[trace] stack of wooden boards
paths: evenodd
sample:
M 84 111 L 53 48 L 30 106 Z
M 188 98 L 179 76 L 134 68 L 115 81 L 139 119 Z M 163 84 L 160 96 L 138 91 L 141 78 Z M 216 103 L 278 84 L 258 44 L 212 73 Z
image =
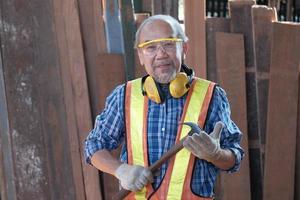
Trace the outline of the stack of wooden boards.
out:
M 226 89 L 232 109 L 232 117 L 244 133 L 243 144 L 247 154 L 249 144 L 249 162 L 246 157 L 239 173 L 229 177 L 221 176 L 221 188 L 217 198 L 222 199 L 250 199 L 249 185 L 249 166 L 251 181 L 251 199 L 300 199 L 299 192 L 295 189 L 300 187 L 299 182 L 299 163 L 300 145 L 296 146 L 296 141 L 299 141 L 298 119 L 298 110 L 300 106 L 298 102 L 300 55 L 300 24 L 277 22 L 275 10 L 264 6 L 257 6 L 254 1 L 229 1 L 229 18 L 206 18 L 207 64 L 208 78 L 217 82 Z

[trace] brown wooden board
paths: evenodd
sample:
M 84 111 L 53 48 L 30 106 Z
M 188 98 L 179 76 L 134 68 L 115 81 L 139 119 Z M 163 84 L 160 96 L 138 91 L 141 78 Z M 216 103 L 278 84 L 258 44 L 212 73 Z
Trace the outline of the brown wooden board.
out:
M 261 138 L 262 148 L 263 148 L 262 152 L 264 152 L 265 141 L 266 133 L 267 109 L 268 98 L 269 76 L 270 63 L 271 55 L 272 21 L 276 21 L 276 13 L 273 9 L 266 6 L 256 5 L 252 7 L 253 38 L 254 36 L 254 54 L 256 70 L 257 74 L 256 73 L 257 83 L 257 95 L 258 101 L 259 117 Z
M 299 73 L 300 38 L 300 25 L 298 24 L 273 22 L 273 33 L 271 57 L 270 79 L 268 113 L 266 149 L 265 156 L 264 196 L 264 199 L 280 200 L 285 199 L 294 199 L 295 158 L 296 154 L 297 113 L 298 101 Z
M 221 181 L 224 192 L 220 199 L 225 200 L 251 200 L 250 185 L 249 160 L 248 148 L 247 125 L 246 93 L 245 76 L 245 66 L 244 43 L 244 39 L 242 34 L 237 34 L 216 32 L 215 39 L 216 37 L 216 62 L 217 66 L 218 82 L 225 90 L 231 106 L 232 116 L 233 121 L 235 122 L 242 132 L 243 136 L 241 144 L 245 152 L 245 156 L 242 162 L 239 172 L 232 174 L 221 174 Z
M 72 166 L 75 188 L 76 199 L 88 199 L 86 200 L 102 199 L 101 196 L 100 184 L 97 170 L 86 164 L 85 165 L 84 156 L 83 142 L 86 137 L 88 132 L 92 127 L 92 123 L 87 82 L 84 59 L 79 20 L 79 14 L 74 0 L 69 0 L 62 2 L 58 0 L 54 0 L 54 9 L 58 44 L 60 56 L 61 71 L 64 93 L 64 98 L 66 102 L 67 125 L 68 129 Z
M 93 76 L 89 78 L 96 79 L 92 82 L 95 82 L 95 85 L 91 86 L 95 92 L 94 93 L 95 96 L 91 96 L 91 98 L 94 98 L 96 103 L 95 108 L 96 108 L 93 112 L 94 117 L 103 110 L 105 103 L 106 98 L 112 91 L 116 86 L 125 82 L 125 71 L 123 57 L 121 54 L 99 54 L 96 61 L 97 67 L 93 71 Z M 104 199 L 111 199 L 118 192 L 119 186 L 117 179 L 110 175 L 105 173 L 101 173 L 101 178 L 104 196 Z M 118 158 L 119 149 L 115 151 L 112 153 Z
M 184 1 L 184 14 L 185 18 L 184 21 L 185 27 L 185 31 L 189 39 L 188 46 L 188 50 L 186 58 L 186 64 L 191 66 L 195 71 L 196 76 L 203 78 L 207 78 L 206 61 L 206 37 L 205 24 L 206 12 L 205 1 L 193 0 Z
M 300 83 L 299 81 L 298 96 L 298 122 L 297 126 L 296 149 L 296 158 L 295 175 L 295 185 L 294 189 L 295 193 L 295 200 L 300 200 L 300 189 L 299 191 L 300 185 L 300 141 L 299 143 L 300 139 L 300 96 L 299 98 L 300 92 Z M 299 67 L 299 77 L 300 75 L 300 61 L 298 65 Z
M 11 139 L 11 150 L 14 172 L 15 194 L 10 194 L 12 198 L 15 195 L 16 199 L 28 200 L 31 199 L 76 199 L 75 188 L 72 165 L 71 150 L 69 141 L 67 117 L 64 97 L 63 84 L 61 73 L 61 69 L 60 56 L 57 44 L 53 6 L 53 2 L 45 0 L 35 0 L 24 3 L 12 0 L 1 2 L 1 21 L 2 23 L 0 31 L 3 65 L 3 76 L 5 87 L 8 117 L 6 122 L 8 129 L 4 134 Z M 13 180 L 6 180 L 10 182 Z
M 263 177 L 262 154 L 261 136 L 260 132 L 258 106 L 257 92 L 256 71 L 254 59 L 253 37 L 253 33 L 252 16 L 251 9 L 255 2 L 254 0 L 237 0 L 235 1 L 229 1 L 229 14 L 231 18 L 231 32 L 236 33 L 240 33 L 244 35 L 245 47 L 246 80 L 247 110 L 248 130 L 250 162 L 251 178 L 251 191 L 253 199 L 262 199 L 262 181 Z
M 96 60 L 98 55 L 102 53 L 107 53 L 106 45 L 105 32 L 104 26 L 103 17 L 102 18 L 103 13 L 101 1 L 97 0 L 88 1 L 82 0 L 78 0 L 78 5 L 80 17 L 80 21 L 82 34 L 82 41 L 84 49 L 84 53 L 86 69 L 88 83 L 89 93 L 91 97 L 90 99 L 92 110 L 96 110 L 97 105 L 96 98 L 93 98 L 98 88 L 93 88 L 96 84 L 96 79 L 90 78 L 94 76 L 94 70 L 97 66 Z M 92 116 L 95 117 L 95 115 Z
M 217 75 L 216 54 L 216 38 L 215 36 L 216 32 L 230 32 L 230 19 L 228 18 L 220 18 L 214 17 L 212 18 L 206 18 L 206 46 L 207 66 L 207 78 L 212 81 L 217 82 L 218 78 Z
M 8 106 L 6 96 L 3 67 L 2 60 L 2 53 L 0 48 L 0 103 L 0 111 L 1 109 L 0 118 L 0 151 L 1 149 L 0 158 L 0 195 L 0 199 L 16 199 L 16 185 L 15 181 L 13 160 L 12 151 L 12 143 L 9 131 L 9 125 Z M 0 44 L 2 48 L 2 46 L 1 39 Z M 1 29 L 0 35 L 3 30 Z
M 135 63 L 134 46 L 135 34 L 136 30 L 135 25 L 133 13 L 134 13 L 132 2 L 131 0 L 124 0 L 120 1 L 121 18 L 122 28 L 123 40 L 125 53 L 124 54 L 124 60 L 126 76 L 126 80 L 131 80 L 134 78 L 135 74 Z

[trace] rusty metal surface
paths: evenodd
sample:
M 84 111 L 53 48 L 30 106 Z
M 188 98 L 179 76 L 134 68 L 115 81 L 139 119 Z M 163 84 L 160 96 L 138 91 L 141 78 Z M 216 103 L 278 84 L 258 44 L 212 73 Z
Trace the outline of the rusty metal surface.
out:
M 271 59 L 269 98 L 267 128 L 267 134 L 265 160 L 264 193 L 264 199 L 280 200 L 285 199 L 294 199 L 295 158 L 296 152 L 297 115 L 299 81 L 300 41 L 299 37 L 300 33 L 300 24 L 283 23 L 275 22 L 273 24 L 273 33 Z
M 217 75 L 216 54 L 216 32 L 230 32 L 230 19 L 228 18 L 219 18 L 215 17 L 213 18 L 206 18 L 206 45 L 207 73 L 207 79 L 212 81 L 217 82 L 218 79 Z
M 251 200 L 250 184 L 249 161 L 248 146 L 247 123 L 246 95 L 245 74 L 245 65 L 244 42 L 243 35 L 230 33 L 216 32 L 216 59 L 217 63 L 218 82 L 225 90 L 231 106 L 232 116 L 233 121 L 235 122 L 243 133 L 243 136 L 241 144 L 245 151 L 245 155 L 239 172 L 232 174 L 221 174 L 221 181 L 223 192 L 220 199 L 225 200 Z

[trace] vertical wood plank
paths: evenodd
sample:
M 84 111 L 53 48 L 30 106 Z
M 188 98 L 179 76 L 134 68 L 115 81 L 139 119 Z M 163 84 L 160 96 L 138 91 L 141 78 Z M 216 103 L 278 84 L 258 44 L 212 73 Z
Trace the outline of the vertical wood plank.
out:
M 101 85 L 96 85 L 96 80 L 92 78 L 94 75 L 94 69 L 98 67 L 96 61 L 99 54 L 107 52 L 104 23 L 103 18 L 103 10 L 102 5 L 100 0 L 84 1 L 86 0 L 78 0 L 78 4 L 80 17 L 80 22 L 82 34 L 82 41 L 84 49 L 84 53 L 86 68 L 87 77 L 88 83 L 89 93 L 91 97 L 90 99 L 91 105 L 92 110 L 96 110 L 97 106 L 97 102 L 95 97 L 98 90 Z M 94 120 L 95 115 L 93 115 Z
M 217 72 L 216 53 L 216 32 L 230 32 L 230 19 L 228 18 L 218 18 L 214 17 L 212 18 L 206 18 L 206 47 L 207 53 L 206 51 L 207 59 L 207 79 L 212 80 L 210 81 L 218 82 Z
M 124 58 L 126 76 L 126 80 L 131 80 L 134 78 L 135 70 L 135 66 L 134 45 L 134 40 L 136 29 L 135 27 L 133 13 L 134 13 L 133 8 L 132 1 L 130 0 L 124 0 L 120 1 L 121 5 L 120 4 L 121 13 L 121 17 L 122 29 L 124 41 L 124 51 L 125 49 Z
M 239 172 L 232 174 L 221 174 L 221 180 L 224 192 L 220 199 L 225 200 L 251 200 L 250 183 L 249 163 L 248 150 L 247 123 L 246 96 L 245 71 L 244 39 L 242 34 L 237 34 L 217 32 L 216 35 L 216 55 L 218 79 L 219 84 L 225 89 L 231 106 L 233 120 L 241 130 L 243 134 L 241 145 L 245 152 L 245 156 L 242 162 Z
M 5 83 L 4 76 L 4 70 L 3 72 L 4 67 L 2 63 L 2 53 L 0 48 L 0 102 L 1 100 L 0 107 L 1 112 L 0 115 L 0 151 L 1 149 L 0 158 L 0 189 L 1 199 L 6 200 L 6 199 L 11 200 L 16 200 L 16 188 L 14 167 L 13 160 L 12 147 L 12 143 L 9 130 L 10 130 L 9 125 L 10 125 L 8 111 L 8 107 L 7 103 Z M 4 30 L 0 26 L 0 35 Z M 1 49 L 3 44 L 0 39 Z M 1 16 L 0 17 L 2 22 Z
M 96 81 L 97 85 L 106 85 L 98 90 L 95 97 L 98 106 L 93 112 L 99 114 L 103 110 L 105 103 L 106 98 L 117 85 L 124 83 L 125 79 L 125 73 L 123 56 L 120 54 L 100 54 L 97 59 L 97 65 L 98 67 L 94 69 L 94 77 L 93 77 Z M 119 187 L 119 183 L 116 178 L 115 178 L 109 174 L 103 173 L 102 172 L 101 177 L 104 195 L 104 199 L 111 199 L 118 191 Z M 113 153 L 115 157 L 118 157 L 120 149 L 116 150 Z
M 297 188 L 300 188 L 300 141 L 300 105 L 300 83 L 299 81 L 298 88 L 298 118 L 297 131 L 296 142 L 297 140 L 296 147 L 296 158 L 295 175 L 295 185 L 294 189 L 295 193 L 295 200 L 300 200 L 300 190 Z M 299 78 L 300 76 L 300 62 L 299 62 L 298 66 L 299 74 Z
M 247 114 L 248 126 L 249 148 L 250 159 L 251 181 L 251 191 L 253 199 L 261 199 L 262 197 L 263 174 L 262 157 L 262 150 L 260 129 L 259 120 L 257 92 L 256 71 L 255 63 L 254 59 L 253 36 L 253 30 L 251 9 L 255 2 L 254 0 L 237 0 L 233 1 L 229 1 L 229 14 L 231 18 L 231 33 L 240 33 L 244 35 L 245 47 L 245 54 L 246 76 Z
M 83 50 L 79 19 L 79 13 L 77 10 L 76 1 L 73 0 L 61 1 L 54 0 L 55 25 L 56 25 L 58 45 L 60 54 L 61 72 L 63 82 L 64 96 L 66 102 L 67 124 L 69 132 L 69 139 L 73 173 L 75 188 L 76 199 L 85 199 L 90 200 L 97 199 L 101 199 L 101 193 L 99 179 L 97 170 L 85 164 L 83 153 L 84 151 L 82 143 L 86 137 L 88 132 L 92 127 L 92 122 L 90 108 L 86 74 L 85 67 Z
M 261 139 L 262 149 L 262 165 L 264 168 L 264 159 L 266 132 L 267 116 L 268 98 L 269 78 L 269 74 L 271 57 L 272 25 L 272 21 L 276 21 L 276 11 L 270 7 L 258 5 L 252 6 L 252 22 L 253 26 L 254 48 L 254 54 L 256 70 L 257 86 L 257 92 L 258 104 L 260 128 Z
M 189 0 L 184 2 L 184 14 L 185 18 L 184 20 L 186 33 L 189 39 L 188 50 L 186 61 L 186 64 L 190 65 L 195 71 L 196 76 L 203 78 L 207 78 L 206 61 L 206 33 L 205 29 L 206 7 L 205 9 L 206 2 L 205 0 L 201 1 L 197 0 Z
M 264 200 L 270 199 L 274 200 L 289 199 L 294 199 L 295 158 L 296 154 L 297 111 L 298 103 L 299 68 L 300 42 L 299 36 L 300 34 L 300 25 L 298 24 L 273 22 L 273 33 L 271 59 L 269 96 L 266 146 L 265 161 L 264 194 Z

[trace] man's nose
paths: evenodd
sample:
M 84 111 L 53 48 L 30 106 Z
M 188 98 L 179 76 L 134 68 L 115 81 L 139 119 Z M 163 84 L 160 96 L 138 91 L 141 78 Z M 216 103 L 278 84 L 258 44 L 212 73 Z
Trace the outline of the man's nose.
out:
M 156 55 L 159 56 L 166 56 L 167 54 L 166 50 L 164 49 L 162 45 L 158 45 L 157 48 L 157 50 Z

